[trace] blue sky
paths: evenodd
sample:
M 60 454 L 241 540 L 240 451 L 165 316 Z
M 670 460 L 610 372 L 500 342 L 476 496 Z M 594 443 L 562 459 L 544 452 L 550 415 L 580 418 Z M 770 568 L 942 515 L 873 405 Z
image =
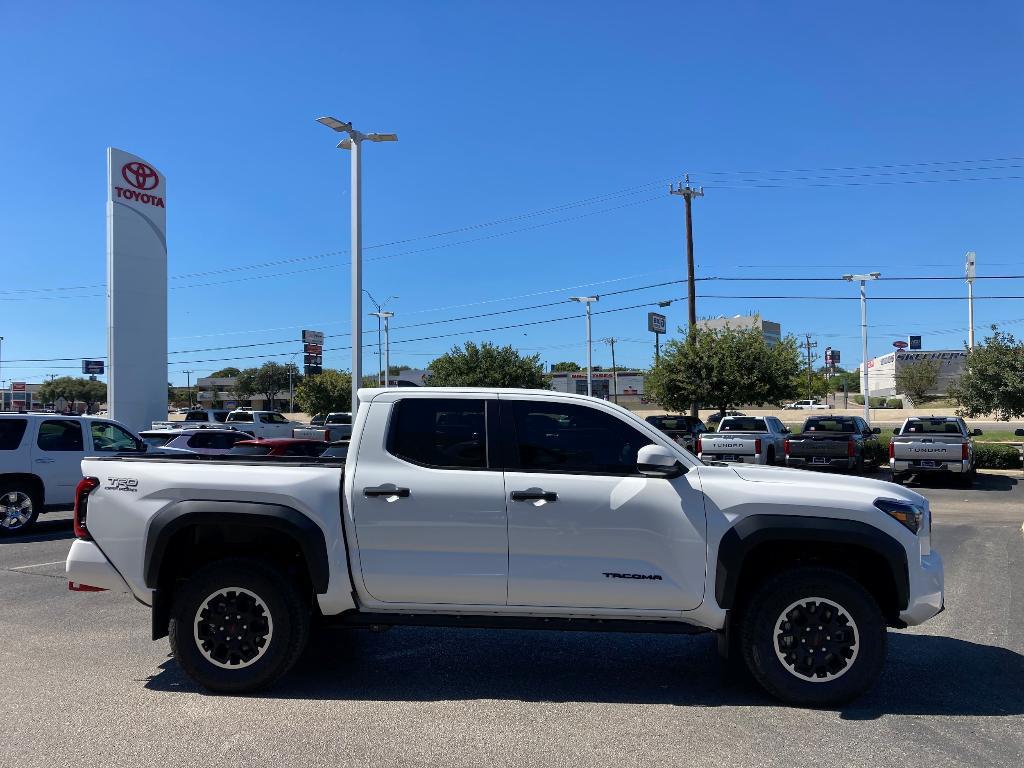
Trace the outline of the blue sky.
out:
M 6 74 L 0 135 L 0 333 L 4 337 L 2 378 L 35 381 L 49 373 L 75 373 L 79 358 L 105 355 L 105 147 L 114 146 L 142 155 L 168 175 L 171 376 L 292 358 L 302 327 L 348 334 L 348 156 L 314 117 L 332 113 L 366 131 L 398 132 L 400 142 L 366 148 L 364 208 L 365 286 L 379 298 L 395 294 L 392 362 L 419 366 L 465 339 L 512 344 L 547 361 L 584 360 L 582 318 L 489 331 L 484 329 L 578 315 L 579 306 L 565 304 L 455 322 L 435 322 L 553 302 L 584 292 L 606 294 L 595 310 L 610 310 L 685 295 L 681 284 L 607 294 L 685 278 L 682 201 L 667 194 L 667 183 L 688 170 L 707 195 L 693 205 L 698 277 L 834 277 L 848 271 L 878 269 L 886 276 L 962 276 L 964 251 L 977 251 L 980 275 L 1024 274 L 1020 213 L 1024 197 L 1024 74 L 1020 61 L 1024 15 L 1018 3 L 781 3 L 395 2 L 385 4 L 289 3 L 133 3 L 0 3 L 0 65 Z M 758 310 L 789 333 L 809 333 L 843 351 L 845 365 L 859 362 L 859 311 L 854 288 L 840 282 L 700 282 L 699 315 L 729 315 Z M 873 355 L 909 333 L 922 333 L 927 348 L 957 348 L 966 337 L 966 301 L 874 301 L 869 305 Z M 647 367 L 653 350 L 643 307 L 594 316 L 594 336 L 619 336 L 619 363 Z M 872 296 L 963 296 L 962 281 L 912 281 L 872 284 Z M 978 334 L 993 321 L 1022 332 L 1024 300 L 978 300 Z M 980 281 L 976 295 L 1024 295 L 1024 279 Z M 325 366 L 348 368 L 347 335 L 328 339 Z M 685 303 L 667 309 L 671 328 L 685 323 Z M 832 301 L 709 297 L 836 296 Z M 595 346 L 595 364 L 610 362 L 607 345 Z

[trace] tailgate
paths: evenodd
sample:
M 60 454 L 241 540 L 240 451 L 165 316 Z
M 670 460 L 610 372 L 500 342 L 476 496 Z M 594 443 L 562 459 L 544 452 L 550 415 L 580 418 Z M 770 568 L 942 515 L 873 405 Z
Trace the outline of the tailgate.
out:
M 795 457 L 810 457 L 814 456 L 835 457 L 848 457 L 850 437 L 846 435 L 840 436 L 805 437 L 789 438 L 789 455 Z
M 749 456 L 756 455 L 756 438 L 752 437 L 712 436 L 702 435 L 701 440 L 701 449 L 703 454 Z
M 922 438 L 904 441 L 896 437 L 893 442 L 895 459 L 903 461 L 920 461 L 924 460 L 937 461 L 961 461 L 963 457 L 963 447 L 965 443 L 962 438 L 957 437 L 953 440 L 943 440 L 939 438 Z

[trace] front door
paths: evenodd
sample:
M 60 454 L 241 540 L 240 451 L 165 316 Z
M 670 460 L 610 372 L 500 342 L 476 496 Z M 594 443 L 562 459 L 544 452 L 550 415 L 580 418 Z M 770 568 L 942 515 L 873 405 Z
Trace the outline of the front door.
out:
M 42 421 L 32 449 L 32 466 L 34 473 L 43 480 L 46 505 L 69 505 L 73 503 L 75 488 L 82 477 L 81 462 L 85 452 L 82 420 L 54 418 Z
M 501 425 L 505 455 L 509 526 L 509 606 L 540 606 L 636 610 L 682 611 L 696 608 L 702 600 L 705 580 L 705 512 L 696 471 L 672 480 L 647 478 L 637 473 L 637 451 L 654 440 L 606 406 L 501 396 Z
M 365 590 L 373 600 L 387 603 L 442 604 L 503 606 L 506 602 L 508 545 L 503 473 L 488 454 L 489 415 L 496 412 L 496 400 L 476 395 L 433 397 L 387 394 L 378 396 L 369 407 L 362 435 L 371 436 L 359 442 L 351 488 L 352 511 L 358 545 L 355 552 Z

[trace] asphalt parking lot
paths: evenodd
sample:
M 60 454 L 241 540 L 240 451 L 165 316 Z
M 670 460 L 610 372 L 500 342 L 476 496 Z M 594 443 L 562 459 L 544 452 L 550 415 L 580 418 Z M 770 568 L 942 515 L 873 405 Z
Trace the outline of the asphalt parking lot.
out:
M 296 670 L 275 689 L 259 697 L 235 698 L 206 694 L 195 687 L 169 658 L 167 642 L 148 640 L 149 611 L 123 595 L 69 593 L 63 580 L 63 561 L 72 537 L 69 513 L 46 516 L 33 535 L 0 540 L 0 766 L 24 767 L 65 765 L 144 766 L 154 765 L 573 766 L 727 765 L 732 766 L 1021 766 L 1024 760 L 1024 476 L 1021 472 L 982 473 L 974 491 L 928 483 L 914 487 L 930 498 L 935 515 L 934 542 L 946 561 L 947 611 L 920 628 L 890 632 L 889 660 L 879 686 L 864 698 L 838 711 L 785 708 L 763 694 L 747 677 L 718 661 L 712 636 L 600 635 L 402 628 L 383 633 L 320 631 Z

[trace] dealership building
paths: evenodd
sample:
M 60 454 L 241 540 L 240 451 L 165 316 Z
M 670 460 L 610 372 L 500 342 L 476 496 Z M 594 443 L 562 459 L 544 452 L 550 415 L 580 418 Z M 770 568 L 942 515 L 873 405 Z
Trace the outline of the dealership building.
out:
M 553 391 L 580 394 L 587 394 L 587 374 L 585 370 L 580 372 L 558 372 L 546 374 Z M 644 373 L 639 371 L 618 371 L 617 376 L 617 387 L 615 391 L 618 395 L 631 396 L 638 398 L 644 394 Z M 616 375 L 609 371 L 593 371 L 592 376 L 592 393 L 594 397 L 605 399 L 611 399 Z
M 954 350 L 922 351 L 898 351 L 881 356 L 868 361 L 868 371 L 869 375 L 868 388 L 870 396 L 890 396 L 905 394 L 897 391 L 895 378 L 898 371 L 907 366 L 924 361 L 931 361 L 937 363 L 939 367 L 936 383 L 930 395 L 946 395 L 951 384 L 957 382 L 964 372 L 968 353 L 964 349 Z

